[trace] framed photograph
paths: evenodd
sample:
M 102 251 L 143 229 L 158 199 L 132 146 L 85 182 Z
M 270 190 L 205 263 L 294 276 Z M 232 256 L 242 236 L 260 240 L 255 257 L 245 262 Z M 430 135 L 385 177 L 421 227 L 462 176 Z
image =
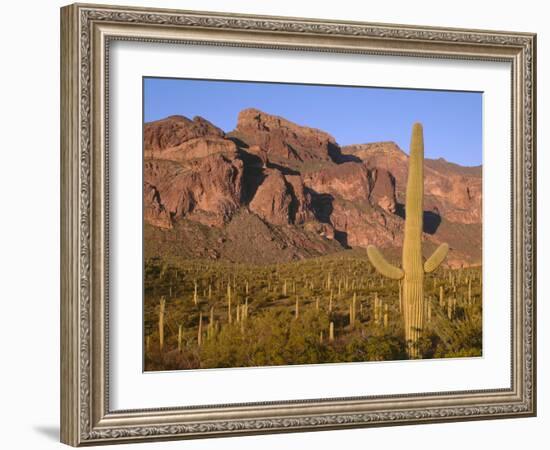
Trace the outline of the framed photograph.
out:
M 61 440 L 73 446 L 99 444 L 530 416 L 536 415 L 535 262 L 535 142 L 536 35 L 529 33 L 456 29 L 75 4 L 61 9 L 62 316 L 61 343 Z

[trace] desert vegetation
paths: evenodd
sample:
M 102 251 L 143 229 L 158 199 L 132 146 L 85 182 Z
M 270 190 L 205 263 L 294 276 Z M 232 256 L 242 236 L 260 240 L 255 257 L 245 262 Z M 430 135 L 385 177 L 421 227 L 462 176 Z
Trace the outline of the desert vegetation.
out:
M 466 167 L 441 159 L 424 159 L 422 125 L 414 125 L 409 155 L 394 142 L 379 142 L 340 146 L 331 134 L 250 107 L 239 112 L 236 127 L 227 133 L 203 117 L 172 116 L 144 124 L 144 370 L 163 370 L 284 365 L 470 356 L 482 355 L 481 251 L 482 247 L 482 166 Z
M 163 370 L 284 365 L 409 359 L 403 327 L 402 281 L 389 279 L 377 273 L 363 250 L 349 250 L 340 253 L 294 262 L 266 265 L 249 265 L 220 261 L 152 258 L 145 261 L 144 312 L 144 370 Z M 417 344 L 419 358 L 482 356 L 482 336 L 481 267 L 454 269 L 440 267 L 424 277 L 424 331 Z

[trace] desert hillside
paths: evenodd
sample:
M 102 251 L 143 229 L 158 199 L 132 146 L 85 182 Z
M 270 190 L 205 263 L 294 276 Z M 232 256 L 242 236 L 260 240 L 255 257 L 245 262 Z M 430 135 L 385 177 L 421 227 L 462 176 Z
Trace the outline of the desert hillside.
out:
M 298 260 L 330 254 L 349 249 L 360 250 L 370 244 L 385 248 L 392 254 L 399 254 L 404 222 L 404 193 L 409 157 L 393 142 L 368 143 L 341 147 L 331 135 L 321 130 L 299 125 L 255 109 L 246 109 L 240 112 L 236 128 L 227 134 L 204 118 L 173 116 L 144 125 L 144 209 L 146 258 L 163 255 L 261 264 Z M 424 248 L 427 253 L 441 242 L 448 242 L 451 248 L 447 262 L 452 267 L 481 264 L 482 188 L 481 167 L 464 167 L 439 159 L 425 161 L 425 179 Z

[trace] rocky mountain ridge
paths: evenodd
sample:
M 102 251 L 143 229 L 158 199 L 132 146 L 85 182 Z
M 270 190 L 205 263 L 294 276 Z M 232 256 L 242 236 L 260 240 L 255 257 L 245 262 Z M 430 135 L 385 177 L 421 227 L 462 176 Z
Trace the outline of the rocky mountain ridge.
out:
M 187 256 L 245 262 L 265 263 L 310 257 L 352 248 L 364 248 L 369 244 L 398 249 L 401 243 L 404 220 L 404 194 L 409 157 L 394 142 L 381 142 L 340 147 L 334 138 L 324 131 L 299 125 L 285 119 L 254 109 L 244 109 L 239 115 L 236 128 L 227 134 L 202 117 L 172 116 L 144 125 L 144 210 L 146 254 L 152 256 L 166 252 Z M 425 191 L 424 238 L 428 248 L 444 241 L 450 243 L 449 265 L 454 266 L 481 264 L 482 167 L 464 167 L 439 159 L 425 161 Z

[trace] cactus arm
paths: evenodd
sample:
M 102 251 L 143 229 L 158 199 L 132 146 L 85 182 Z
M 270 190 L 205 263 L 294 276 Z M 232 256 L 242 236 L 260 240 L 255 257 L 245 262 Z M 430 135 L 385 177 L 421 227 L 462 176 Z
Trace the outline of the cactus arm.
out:
M 448 252 L 449 248 L 448 244 L 443 243 L 433 253 L 424 264 L 424 272 L 428 273 L 432 272 L 438 268 L 445 258 Z
M 404 273 L 402 269 L 393 265 L 389 263 L 375 246 L 369 245 L 367 248 L 367 253 L 370 261 L 373 266 L 383 275 L 389 278 L 398 280 L 403 278 Z

